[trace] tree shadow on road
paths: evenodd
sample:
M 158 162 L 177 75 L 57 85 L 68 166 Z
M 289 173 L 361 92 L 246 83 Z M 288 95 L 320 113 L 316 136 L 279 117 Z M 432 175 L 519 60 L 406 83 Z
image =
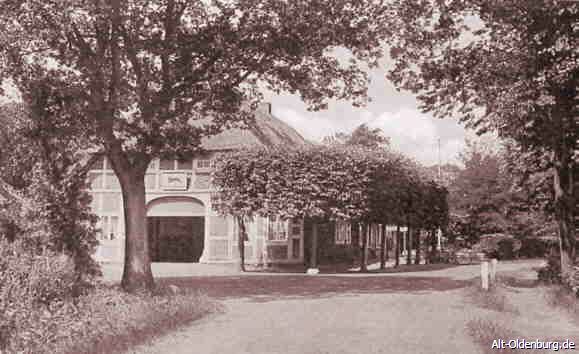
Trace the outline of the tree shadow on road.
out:
M 251 276 L 229 276 L 164 278 L 156 280 L 163 285 L 174 284 L 184 291 L 200 291 L 211 297 L 219 299 L 246 299 L 258 302 L 293 299 L 310 299 L 323 298 L 344 295 L 399 293 L 408 294 L 419 294 L 425 292 L 445 291 L 462 288 L 469 285 L 469 281 L 455 280 L 439 277 L 398 277 L 394 276 L 384 277 L 369 276 L 351 277 L 319 276 L 266 276 L 255 275 Z

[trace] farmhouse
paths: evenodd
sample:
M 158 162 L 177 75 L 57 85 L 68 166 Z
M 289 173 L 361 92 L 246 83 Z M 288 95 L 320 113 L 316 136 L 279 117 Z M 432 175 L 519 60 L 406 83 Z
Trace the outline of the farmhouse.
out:
M 249 129 L 230 129 L 203 141 L 203 146 L 207 153 L 186 160 L 156 159 L 150 165 L 146 177 L 147 224 L 150 256 L 153 262 L 188 262 L 221 263 L 233 262 L 239 258 L 237 240 L 237 226 L 232 217 L 222 217 L 212 210 L 210 177 L 213 156 L 217 153 L 246 147 L 263 146 L 304 146 L 309 143 L 292 128 L 272 115 L 270 104 L 262 104 L 255 113 L 255 124 Z M 95 256 L 98 261 L 122 262 L 124 258 L 124 219 L 120 185 L 108 162 L 104 158 L 95 163 L 89 173 L 93 212 L 99 217 L 100 243 Z M 248 239 L 245 246 L 245 255 L 247 263 L 261 264 L 268 263 L 302 263 L 304 259 L 304 226 L 302 220 L 272 220 L 257 217 L 248 227 Z
M 147 228 L 150 254 L 152 262 L 178 262 L 231 263 L 239 260 L 238 227 L 232 216 L 222 217 L 212 208 L 210 176 L 212 169 L 212 161 L 216 153 L 251 147 L 293 147 L 306 146 L 311 144 L 292 128 L 272 115 L 270 104 L 262 104 L 255 113 L 255 124 L 249 129 L 230 129 L 203 141 L 204 154 L 183 160 L 173 159 L 157 159 L 152 161 L 145 178 L 147 210 Z M 244 244 L 246 264 L 301 264 L 309 259 L 312 225 L 309 220 L 284 220 L 257 217 L 247 225 L 248 240 Z M 89 174 L 92 209 L 99 218 L 99 244 L 95 256 L 98 261 L 109 262 L 122 262 L 124 258 L 124 218 L 120 184 L 107 160 L 101 157 L 92 167 Z M 340 254 L 361 245 L 360 227 L 353 227 L 349 222 L 326 222 L 320 229 L 321 243 L 318 252 L 320 261 L 342 261 Z M 376 255 L 380 247 L 380 238 L 385 237 L 389 258 L 394 256 L 395 226 L 388 225 L 383 236 L 381 225 L 373 224 L 367 228 L 370 252 Z M 399 245 L 401 254 L 406 250 L 406 227 L 402 227 L 403 236 Z

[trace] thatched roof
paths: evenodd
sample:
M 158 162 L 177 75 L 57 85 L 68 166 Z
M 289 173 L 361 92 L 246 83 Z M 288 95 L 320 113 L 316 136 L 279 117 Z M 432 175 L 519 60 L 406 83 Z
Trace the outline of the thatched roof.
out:
M 222 132 L 214 136 L 202 140 L 203 147 L 207 150 L 232 150 L 251 147 L 264 147 L 277 146 L 298 147 L 307 146 L 311 144 L 306 140 L 293 128 L 284 122 L 275 117 L 271 113 L 271 108 L 270 104 L 266 103 L 261 105 L 255 113 L 255 122 L 247 129 L 234 128 Z

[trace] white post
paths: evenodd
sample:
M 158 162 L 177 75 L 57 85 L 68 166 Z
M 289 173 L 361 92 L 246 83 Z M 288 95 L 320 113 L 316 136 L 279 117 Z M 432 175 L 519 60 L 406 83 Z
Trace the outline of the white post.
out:
M 481 264 L 481 277 L 482 289 L 484 290 L 488 290 L 489 288 L 489 262 L 485 261 L 484 260 Z
M 496 280 L 496 273 L 498 261 L 497 259 L 493 258 L 490 263 L 490 284 L 493 286 Z
M 437 248 L 439 251 L 442 250 L 441 237 L 442 239 L 442 233 L 441 229 L 438 229 L 437 232 Z

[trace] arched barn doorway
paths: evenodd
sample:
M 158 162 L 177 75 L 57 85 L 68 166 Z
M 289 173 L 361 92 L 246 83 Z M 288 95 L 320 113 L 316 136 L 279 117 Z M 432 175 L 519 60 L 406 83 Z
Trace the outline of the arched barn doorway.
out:
M 203 252 L 205 234 L 205 208 L 202 202 L 194 198 L 182 197 L 164 197 L 152 201 L 148 204 L 147 213 L 147 226 L 149 246 L 149 252 L 152 262 L 198 262 Z

